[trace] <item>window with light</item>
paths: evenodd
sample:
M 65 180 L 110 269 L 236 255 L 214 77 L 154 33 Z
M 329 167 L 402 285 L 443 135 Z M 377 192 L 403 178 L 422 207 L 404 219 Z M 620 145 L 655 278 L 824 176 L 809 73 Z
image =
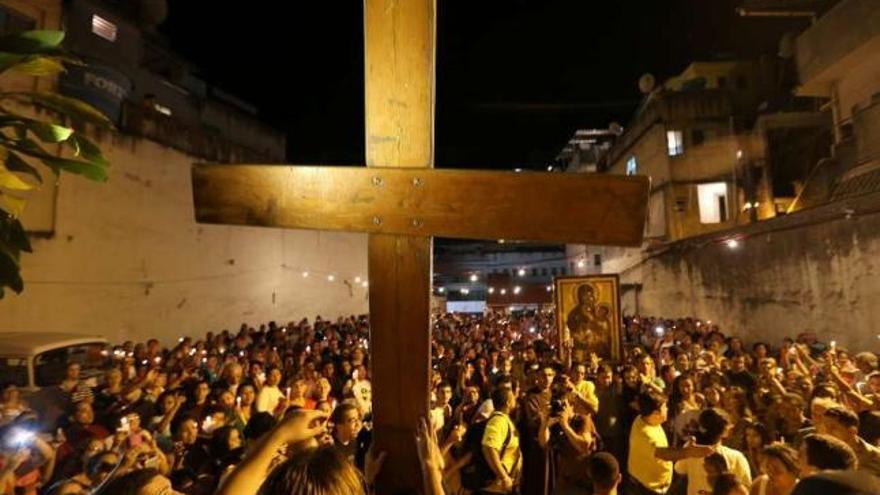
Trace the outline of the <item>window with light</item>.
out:
M 698 195 L 698 202 L 700 222 L 704 224 L 713 224 L 725 222 L 728 218 L 728 185 L 724 182 L 701 184 L 697 185 Z
M 667 133 L 667 138 L 668 156 L 678 156 L 684 153 L 683 139 L 683 135 L 682 131 L 678 130 L 668 130 Z
M 636 158 L 635 156 L 631 156 L 626 163 L 626 175 L 636 175 L 638 170 Z
M 116 40 L 117 34 L 117 25 L 95 14 L 92 17 L 92 32 L 96 35 L 108 41 L 113 42 Z

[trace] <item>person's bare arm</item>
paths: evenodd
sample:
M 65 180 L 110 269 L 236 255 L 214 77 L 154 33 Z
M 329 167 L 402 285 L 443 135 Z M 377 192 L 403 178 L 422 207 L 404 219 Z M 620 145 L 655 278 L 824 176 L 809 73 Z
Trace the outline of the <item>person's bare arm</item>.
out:
M 175 399 L 174 405 L 170 411 L 165 414 L 156 428 L 155 433 L 160 434 L 168 429 L 173 419 L 176 415 L 182 405 L 186 402 L 186 398 L 182 396 L 177 396 Z
M 540 415 L 540 424 L 538 432 L 538 438 L 537 438 L 539 445 L 542 449 L 546 449 L 549 442 L 550 436 L 550 426 L 557 421 L 548 417 L 550 416 L 545 412 Z
M 169 460 L 159 447 L 155 439 L 151 434 L 145 440 L 150 447 L 153 454 L 157 460 L 156 468 L 162 475 L 167 475 L 171 472 Z
M 840 375 L 836 367 L 831 367 L 830 374 L 833 379 L 844 393 L 846 398 L 850 400 L 851 404 L 857 412 L 866 409 L 870 409 L 873 405 L 873 401 L 863 395 Z
M 444 495 L 443 480 L 443 473 L 444 465 L 443 456 L 438 445 L 436 435 L 436 430 L 428 425 L 430 422 L 428 418 L 423 418 L 420 422 L 416 437 L 416 444 L 423 476 L 424 491 L 425 495 Z
M 325 423 L 328 417 L 325 412 L 308 410 L 299 412 L 278 425 L 257 444 L 252 453 L 243 460 L 229 475 L 217 491 L 215 495 L 256 495 L 267 475 L 276 453 L 285 445 L 300 442 L 317 436 L 325 431 Z
M 561 427 L 563 432 L 568 440 L 575 448 L 579 452 L 583 454 L 589 453 L 592 446 L 593 440 L 592 436 L 588 431 L 582 434 L 577 432 L 572 429 L 570 423 L 571 419 L 574 415 L 574 409 L 571 404 L 567 404 L 562 411 L 558 422 Z M 587 422 L 590 419 L 586 418 Z
M 466 432 L 466 427 L 463 425 L 457 425 L 452 429 L 450 433 L 441 447 L 441 452 L 445 460 L 449 452 L 455 445 L 462 441 L 464 436 Z
M 451 463 L 447 463 L 444 472 L 444 478 L 452 475 L 457 472 L 465 466 L 469 464 L 473 458 L 473 452 L 468 452 L 468 453 Z
M 780 395 L 786 395 L 787 391 L 780 381 L 772 376 L 768 376 L 768 381 L 773 389 Z
M 687 445 L 680 448 L 672 448 L 668 447 L 655 449 L 655 457 L 662 460 L 673 462 L 688 458 L 702 458 L 707 456 L 714 452 L 714 450 L 711 446 L 697 445 Z
M 809 354 L 808 348 L 802 344 L 800 345 L 796 344 L 797 353 L 801 365 L 806 366 L 815 366 L 817 363 Z
M 51 445 L 50 445 L 36 435 L 33 440 L 33 447 L 38 450 L 45 461 L 40 467 L 41 480 L 45 482 L 50 480 L 54 472 L 56 457 L 55 452 Z
M 503 465 L 498 451 L 488 446 L 484 445 L 482 448 L 483 454 L 488 464 L 498 479 L 502 480 L 502 484 L 505 488 L 512 487 L 513 481 L 509 474 L 506 471 Z
M 588 400 L 584 398 L 578 393 L 571 393 L 569 395 L 576 407 L 585 412 L 591 414 L 595 414 L 598 412 L 595 404 Z

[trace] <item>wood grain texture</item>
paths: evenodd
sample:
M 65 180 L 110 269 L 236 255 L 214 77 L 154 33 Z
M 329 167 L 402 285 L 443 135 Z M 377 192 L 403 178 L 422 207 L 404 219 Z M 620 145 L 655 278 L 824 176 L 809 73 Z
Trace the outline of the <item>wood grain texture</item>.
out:
M 365 117 L 366 161 L 369 166 L 425 167 L 433 165 L 435 84 L 435 29 L 436 9 L 435 0 L 365 0 Z
M 373 377 L 373 413 L 375 451 L 389 454 L 376 485 L 376 493 L 422 492 L 421 472 L 414 441 L 418 421 L 427 414 L 429 406 L 431 255 L 432 240 L 427 232 L 419 232 L 414 236 L 389 235 L 409 232 L 351 228 L 351 218 L 344 210 L 337 210 L 344 218 L 337 218 L 342 228 L 370 232 L 368 262 L 370 282 L 371 358 Z M 373 177 L 385 167 L 401 167 L 425 170 L 433 167 L 436 0 L 365 0 L 365 130 L 367 167 L 359 170 L 369 175 L 356 183 L 380 189 L 383 184 L 373 185 Z M 328 216 L 322 216 L 320 204 L 337 203 L 340 197 L 346 197 L 344 208 L 354 211 L 355 223 L 366 222 L 380 228 L 384 220 L 374 214 L 365 214 L 366 191 L 353 191 L 354 197 L 334 188 L 321 189 L 309 201 L 324 227 L 335 222 Z M 330 171 L 310 173 L 316 186 Z M 355 179 L 347 176 L 330 181 L 339 185 Z M 383 193 L 381 197 L 394 203 L 393 197 Z
M 637 246 L 641 244 L 646 217 L 649 180 L 643 176 L 624 177 L 601 174 L 523 173 L 506 172 L 391 168 L 232 165 L 196 165 L 193 171 L 193 188 L 198 222 L 425 236 L 580 243 L 602 245 Z
M 376 452 L 389 452 L 382 478 L 378 481 L 379 493 L 395 493 L 405 488 L 419 488 L 421 481 L 414 437 L 419 419 L 425 417 L 429 408 L 430 358 L 430 308 L 432 251 L 430 238 L 393 235 L 371 234 L 369 238 L 369 252 L 368 259 L 370 283 L 371 361 L 373 388 L 373 427 Z

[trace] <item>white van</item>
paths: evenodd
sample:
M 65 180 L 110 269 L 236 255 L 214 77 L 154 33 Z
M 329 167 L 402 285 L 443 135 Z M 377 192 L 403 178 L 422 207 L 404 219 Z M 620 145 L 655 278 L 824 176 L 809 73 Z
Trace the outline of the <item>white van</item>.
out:
M 39 332 L 10 332 L 0 334 L 0 382 L 17 384 L 27 396 L 43 388 L 60 384 L 64 377 L 68 363 L 73 362 L 80 364 L 82 380 L 97 379 L 109 362 L 108 340 L 102 337 L 67 333 Z
M 110 363 L 108 340 L 102 337 L 67 333 L 39 332 L 10 332 L 0 334 L 0 384 L 13 383 L 21 389 L 23 398 L 28 402 L 29 406 L 39 413 L 41 426 L 44 431 L 52 431 L 61 416 L 66 413 L 65 408 L 66 401 L 65 396 L 57 386 L 64 380 L 68 363 L 74 362 L 80 365 L 80 378 L 90 386 L 97 385 L 102 377 L 102 372 Z

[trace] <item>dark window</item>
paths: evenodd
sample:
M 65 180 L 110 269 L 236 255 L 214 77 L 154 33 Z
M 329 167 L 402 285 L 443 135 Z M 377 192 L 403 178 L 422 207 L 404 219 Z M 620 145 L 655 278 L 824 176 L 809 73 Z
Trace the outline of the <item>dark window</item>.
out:
M 719 195 L 718 200 L 720 219 L 721 222 L 726 222 L 728 219 L 727 207 L 726 202 L 726 195 Z
M 21 13 L 6 6 L 0 6 L 0 35 L 8 35 L 36 29 L 36 21 L 33 19 Z
M 546 267 L 542 268 L 541 269 L 541 274 L 542 276 L 546 276 L 548 275 L 548 271 Z
M 551 274 L 554 276 L 557 275 L 557 270 L 554 266 L 551 270 Z
M 509 275 L 510 274 L 509 269 L 505 268 L 503 271 L 505 275 Z
M 723 76 L 719 76 L 717 81 L 718 83 L 718 87 L 721 88 L 726 88 L 727 84 L 727 78 Z
M 562 275 L 566 275 L 567 274 L 567 270 L 564 266 L 560 268 L 560 272 Z
M 8 357 L 0 358 L 0 376 L 3 376 L 4 381 L 22 387 L 26 387 L 29 385 L 28 380 L 28 370 L 26 358 Z
M 533 277 L 538 275 L 538 270 L 537 268 L 533 268 L 532 271 L 532 275 Z
M 601 266 L 602 262 L 602 255 L 600 254 L 594 254 L 594 266 L 598 266 L 597 267 Z
M 746 89 L 748 86 L 748 81 L 746 77 L 744 76 L 738 76 L 736 79 L 736 85 L 737 89 L 741 89 L 739 90 Z
M 108 358 L 104 356 L 105 345 L 98 343 L 89 343 L 54 349 L 37 355 L 34 360 L 35 385 L 43 387 L 57 385 L 64 379 L 68 363 L 78 363 L 81 367 L 81 379 L 93 378 L 101 374 Z
M 693 129 L 691 135 L 692 141 L 694 145 L 698 145 L 702 144 L 705 140 L 705 135 L 702 129 Z

